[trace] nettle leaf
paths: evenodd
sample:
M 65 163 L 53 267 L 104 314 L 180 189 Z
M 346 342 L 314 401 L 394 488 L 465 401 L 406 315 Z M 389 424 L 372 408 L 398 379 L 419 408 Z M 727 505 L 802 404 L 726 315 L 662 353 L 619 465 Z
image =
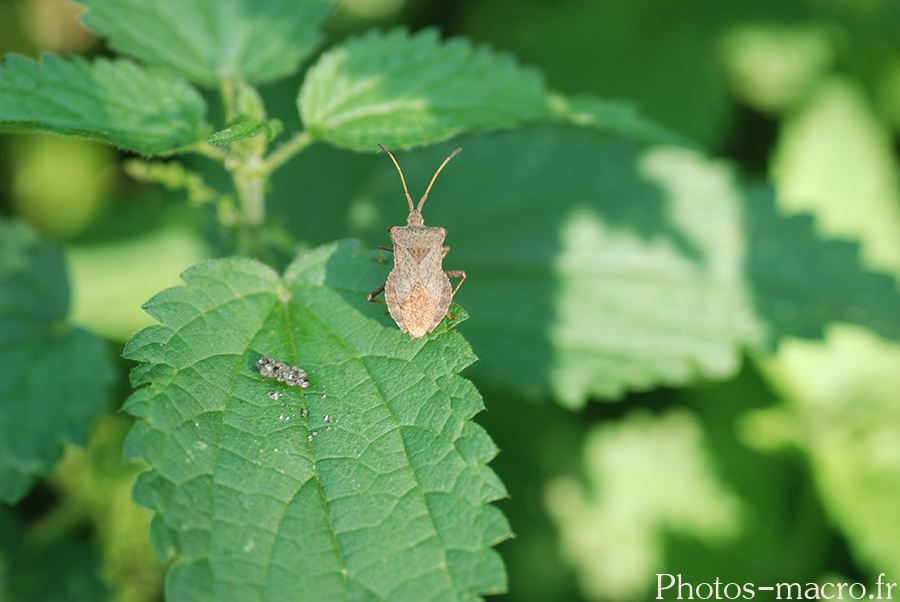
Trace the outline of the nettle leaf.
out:
M 214 3 L 203 0 L 78 0 L 90 10 L 82 17 L 87 25 L 109 39 L 112 46 L 149 64 L 167 67 L 197 83 L 213 87 L 224 77 L 252 83 L 276 79 L 292 74 L 320 41 L 319 27 L 331 11 L 332 4 L 318 0 L 232 0 Z
M 62 453 L 64 441 L 83 444 L 86 439 L 90 420 L 107 409 L 109 388 L 114 378 L 112 365 L 103 342 L 86 331 L 64 324 L 70 300 L 62 254 L 56 246 L 38 241 L 32 232 L 20 224 L 0 221 L 0 500 L 13 503 L 25 495 L 37 476 L 47 476 Z
M 669 144 L 691 148 L 697 145 L 642 116 L 633 103 L 620 101 L 606 100 L 586 95 L 569 98 L 557 95 L 553 99 L 553 108 L 559 118 L 574 125 L 596 128 L 602 131 L 620 135 L 636 141 L 661 144 Z
M 167 599 L 253 600 L 468 600 L 505 590 L 505 573 L 500 558 L 490 547 L 510 535 L 507 520 L 490 502 L 506 495 L 503 485 L 485 465 L 498 451 L 487 434 L 469 419 L 484 407 L 475 386 L 456 374 L 475 359 L 466 341 L 452 330 L 449 318 L 423 340 L 413 340 L 396 327 L 381 307 L 364 299 L 385 278 L 389 266 L 371 261 L 376 253 L 359 251 L 357 243 L 345 242 L 321 247 L 294 261 L 283 278 L 255 260 L 233 259 L 198 264 L 184 273 L 186 287 L 165 290 L 144 306 L 161 324 L 140 331 L 126 347 L 126 357 L 142 362 L 131 374 L 136 389 L 125 408 L 139 418 L 125 444 L 128 456 L 144 458 L 152 466 L 136 483 L 134 498 L 155 511 L 151 538 L 161 558 L 176 557 L 167 577 Z M 260 376 L 253 365 L 263 354 L 305 369 L 310 387 L 292 387 Z
M 198 92 L 185 82 L 166 74 L 148 71 L 126 60 L 112 61 L 100 58 L 91 63 L 78 56 L 66 59 L 53 55 L 43 55 L 39 63 L 21 56 L 11 55 L 4 58 L 0 72 L 0 131 L 42 131 L 87 137 L 146 155 L 156 155 L 176 152 L 204 139 L 208 128 L 204 121 L 206 106 Z
M 589 397 L 615 398 L 628 390 L 684 385 L 700 378 L 724 378 L 736 373 L 743 346 L 758 339 L 758 327 L 743 280 L 740 194 L 727 169 L 684 149 L 643 150 L 623 139 L 571 127 L 531 126 L 520 130 L 468 137 L 453 143 L 464 149 L 442 172 L 423 210 L 426 225 L 446 227 L 451 251 L 444 260 L 445 269 L 465 269 L 468 277 L 458 294 L 474 317 L 467 331 L 482 360 L 477 376 L 535 396 L 551 392 L 565 405 L 578 406 Z M 397 176 L 388 163 L 349 212 L 368 220 L 356 225 L 368 240 L 387 243 L 383 227 L 402 223 L 407 211 Z M 398 156 L 413 196 L 420 192 L 451 147 L 447 145 Z
M 550 101 L 538 72 L 518 66 L 509 55 L 494 52 L 485 47 L 473 47 L 467 40 L 457 39 L 441 42 L 437 30 L 426 30 L 413 36 L 399 28 L 387 34 L 375 31 L 349 41 L 325 53 L 309 71 L 301 88 L 298 103 L 304 124 L 313 137 L 349 148 L 373 150 L 378 142 L 391 147 L 420 145 L 443 140 L 466 130 L 509 127 L 530 120 L 545 118 L 550 115 Z
M 887 338 L 900 340 L 900 296 L 896 281 L 892 276 L 867 270 L 859 256 L 859 244 L 846 241 L 822 239 L 815 233 L 813 216 L 804 214 L 786 217 L 779 214 L 776 208 L 773 189 L 759 184 L 749 191 L 747 197 L 747 235 L 750 243 L 746 260 L 746 270 L 752 282 L 756 311 L 768 326 L 770 342 L 786 336 L 822 339 L 827 323 L 837 321 L 865 326 Z

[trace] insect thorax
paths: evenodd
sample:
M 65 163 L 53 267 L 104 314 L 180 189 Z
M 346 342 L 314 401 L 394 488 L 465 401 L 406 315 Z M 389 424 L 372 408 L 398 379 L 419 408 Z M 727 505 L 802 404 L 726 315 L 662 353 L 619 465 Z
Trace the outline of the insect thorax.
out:
M 393 242 L 397 245 L 409 247 L 429 247 L 437 245 L 442 245 L 446 236 L 446 230 L 441 227 L 433 227 L 395 226 L 390 229 L 390 235 Z

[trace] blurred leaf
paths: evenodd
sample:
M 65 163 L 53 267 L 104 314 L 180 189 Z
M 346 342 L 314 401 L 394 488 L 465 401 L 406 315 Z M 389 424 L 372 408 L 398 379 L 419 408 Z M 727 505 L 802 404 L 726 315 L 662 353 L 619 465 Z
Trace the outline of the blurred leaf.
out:
M 74 287 L 71 304 L 72 320 L 109 339 L 125 343 L 136 331 L 154 322 L 140 307 L 140 303 L 162 288 L 180 283 L 177 274 L 191 265 L 208 257 L 210 252 L 203 239 L 196 231 L 179 224 L 169 224 L 151 229 L 145 220 L 145 230 L 122 239 L 92 244 L 71 245 L 67 250 L 67 258 Z M 123 226 L 122 221 L 110 220 L 112 226 Z
M 818 232 L 834 237 L 865 240 L 862 255 L 865 264 L 880 269 L 898 270 L 900 263 L 900 178 L 894 141 L 889 129 L 873 112 L 860 85 L 844 78 L 831 78 L 822 84 L 801 110 L 795 111 L 783 122 L 770 169 L 777 187 L 777 204 L 783 211 L 791 213 L 801 212 L 815 214 Z
M 683 411 L 670 413 L 660 418 L 641 413 L 632 414 L 620 423 L 598 427 L 586 438 L 584 455 L 587 485 L 574 477 L 561 477 L 549 483 L 545 491 L 546 506 L 560 528 L 564 556 L 578 569 L 582 588 L 592 598 L 617 600 L 641 599 L 655 582 L 655 574 L 663 567 L 665 535 L 674 533 L 714 544 L 734 538 L 740 529 L 739 499 L 719 483 L 707 458 L 701 429 L 694 415 Z
M 110 190 L 115 181 L 117 156 L 115 149 L 101 143 L 76 137 L 19 135 L 9 137 L 12 164 L 11 190 L 16 216 L 29 224 L 45 237 L 54 240 L 66 239 L 83 232 L 101 211 L 108 201 Z
M 460 28 L 476 39 L 489 40 L 497 46 L 509 50 L 545 72 L 549 86 L 566 94 L 593 94 L 606 99 L 624 99 L 640 107 L 641 114 L 708 148 L 727 139 L 734 106 L 728 91 L 717 47 L 724 33 L 737 23 L 794 23 L 812 13 L 808 2 L 776 0 L 739 0 L 731 2 L 716 0 L 693 0 L 686 2 L 667 0 L 622 0 L 550 2 L 543 0 L 493 0 L 463 4 Z
M 474 317 L 465 330 L 484 361 L 474 367 L 479 377 L 536 396 L 550 391 L 564 404 L 578 407 L 589 397 L 615 398 L 628 390 L 683 385 L 701 378 L 724 378 L 737 372 L 742 346 L 757 340 L 757 323 L 748 308 L 741 265 L 743 254 L 738 193 L 727 169 L 684 150 L 665 149 L 643 152 L 625 140 L 567 127 L 539 126 L 511 132 L 469 137 L 462 141 L 463 152 L 443 171 L 424 209 L 426 224 L 445 226 L 451 251 L 444 261 L 445 269 L 466 269 L 468 278 L 458 294 Z M 387 242 L 383 227 L 401 222 L 407 211 L 396 173 L 385 163 L 377 179 L 360 197 L 350 215 L 376 215 L 357 226 L 372 242 Z M 445 146 L 398 158 L 414 194 L 416 181 L 427 181 L 448 152 Z
M 95 421 L 86 448 L 68 447 L 50 478 L 50 482 L 61 501 L 33 527 L 30 534 L 32 541 L 54 538 L 62 525 L 68 526 L 80 519 L 85 526 L 89 526 L 94 548 L 102 551 L 98 571 L 112 591 L 112 602 L 158 602 L 162 598 L 163 570 L 147 538 L 152 513 L 132 502 L 131 493 L 136 475 L 144 469 L 139 464 L 122 462 L 122 443 L 133 421 L 122 413 L 104 415 Z
M 474 38 L 492 40 L 500 47 L 509 49 L 547 74 L 548 85 L 566 94 L 594 94 L 603 98 L 621 98 L 636 103 L 645 114 L 685 136 L 707 143 L 716 136 L 727 115 L 725 89 L 710 64 L 709 32 L 704 30 L 712 11 L 698 10 L 697 1 L 689 6 L 650 0 L 614 0 L 603 2 L 573 2 L 555 3 L 515 0 L 496 0 L 490 3 L 474 3 L 466 5 L 464 27 Z
M 0 600 L 9 601 L 84 602 L 103 602 L 109 599 L 109 593 L 97 574 L 98 559 L 95 552 L 82 542 L 68 537 L 56 541 L 48 547 L 37 550 L 26 544 L 22 527 L 10 511 L 0 504 Z
M 605 132 L 619 135 L 636 141 L 667 144 L 690 147 L 694 146 L 691 142 L 659 125 L 642 117 L 634 104 L 617 101 L 610 101 L 588 96 L 580 96 L 570 99 L 559 96 L 554 99 L 554 109 L 565 120 L 575 125 L 593 127 Z
M 831 518 L 843 532 L 855 557 L 874 574 L 885 572 L 890 575 L 900 572 L 900 516 L 896 513 L 900 494 L 900 363 L 900 344 L 886 342 L 857 327 L 839 325 L 831 328 L 823 342 L 788 341 L 781 345 L 777 354 L 764 362 L 769 375 L 793 403 L 785 418 L 789 423 L 788 429 L 797 433 L 797 443 L 808 455 L 821 498 Z
M 125 408 L 140 419 L 126 441 L 126 455 L 147 460 L 153 469 L 140 475 L 134 499 L 156 511 L 151 536 L 160 557 L 177 556 L 166 580 L 167 597 L 225 600 L 342 600 L 351 598 L 417 601 L 439 597 L 475 600 L 478 594 L 505 590 L 505 574 L 499 557 L 490 547 L 510 535 L 504 516 L 488 503 L 506 494 L 503 486 L 486 464 L 497 452 L 488 435 L 469 419 L 484 406 L 473 385 L 455 374 L 475 359 L 466 342 L 444 323 L 423 340 L 413 340 L 398 329 L 380 306 L 365 302 L 365 295 L 385 279 L 387 268 L 349 242 L 319 248 L 295 261 L 283 279 L 256 261 L 235 259 L 198 264 L 184 274 L 186 287 L 163 291 L 144 306 L 162 324 L 140 331 L 125 348 L 127 357 L 144 362 L 131 373 L 136 389 Z M 263 354 L 300 366 L 309 373 L 309 389 L 293 388 L 259 376 L 253 364 Z M 466 317 L 461 307 L 453 306 L 459 321 Z
M 820 26 L 763 26 L 746 24 L 734 28 L 724 36 L 720 52 L 727 69 L 732 92 L 744 102 L 762 112 L 777 113 L 790 109 L 806 98 L 815 85 L 819 83 L 834 59 L 835 50 L 828 31 Z
M 62 254 L 57 247 L 37 240 L 33 233 L 20 224 L 0 221 L 0 500 L 14 503 L 26 493 L 36 477 L 48 475 L 62 452 L 62 443 L 68 441 L 82 445 L 87 437 L 89 420 L 106 410 L 108 402 L 107 390 L 113 380 L 113 371 L 104 343 L 84 330 L 68 326 L 65 322 L 69 299 L 69 294 Z
M 692 583 L 713 582 L 717 577 L 724 583 L 810 582 L 820 579 L 824 571 L 831 570 L 835 552 L 843 554 L 845 544 L 834 531 L 823 510 L 806 463 L 799 461 L 796 454 L 772 453 L 771 449 L 761 450 L 735 434 L 745 435 L 747 416 L 784 411 L 785 404 L 749 361 L 745 363 L 738 378 L 686 389 L 655 392 L 649 396 L 654 406 L 664 395 L 669 405 L 686 406 L 695 411 L 702 426 L 706 449 L 725 487 L 735 493 L 741 500 L 741 531 L 739 536 L 721 545 L 709 546 L 690 538 L 672 537 L 666 540 L 666 573 L 690 575 Z
M 197 0 L 78 0 L 90 10 L 83 18 L 87 25 L 110 40 L 112 46 L 149 64 L 167 67 L 197 83 L 214 88 L 223 77 L 252 83 L 277 79 L 294 73 L 320 40 L 318 28 L 330 12 L 332 4 L 318 0 L 232 0 L 212 4 Z
M 748 269 L 754 281 L 758 311 L 773 324 L 773 334 L 821 338 L 826 321 L 837 320 L 863 325 L 889 338 L 900 338 L 900 297 L 895 279 L 870 269 L 900 271 L 900 196 L 897 192 L 899 176 L 887 129 L 875 119 L 857 87 L 846 80 L 834 79 L 821 86 L 808 105 L 789 119 L 783 129 L 773 167 L 779 186 L 777 205 L 784 212 L 814 212 L 815 224 L 809 216 L 780 217 L 770 190 L 758 189 L 751 196 L 748 229 L 751 240 Z M 822 240 L 823 235 L 861 240 L 865 245 L 833 240 Z
M 823 239 L 815 234 L 813 218 L 808 215 L 782 216 L 776 210 L 772 190 L 767 186 L 758 186 L 748 191 L 747 232 L 750 243 L 746 261 L 748 276 L 752 279 L 756 309 L 760 317 L 768 326 L 770 340 L 775 341 L 787 336 L 822 338 L 827 323 L 839 321 L 866 326 L 886 337 L 900 340 L 900 296 L 895 279 L 889 275 L 868 271 L 859 258 L 859 244 L 842 241 Z
M 205 103 L 196 91 L 183 81 L 161 73 L 150 72 L 128 61 L 111 61 L 100 57 L 91 63 L 78 56 L 67 59 L 52 55 L 43 55 L 41 63 L 16 55 L 4 57 L 0 74 L 0 131 L 45 131 L 60 134 L 83 136 L 147 155 L 167 154 L 179 151 L 205 138 Z
M 900 346 L 859 327 L 837 324 L 824 329 L 824 340 L 812 342 L 786 339 L 775 354 L 762 362 L 770 378 L 791 403 L 782 417 L 781 431 L 794 435 L 794 441 L 808 456 L 822 501 L 832 522 L 841 529 L 855 560 L 874 574 L 900 572 L 900 523 L 896 510 L 900 501 L 900 398 Z M 874 116 L 858 86 L 844 79 L 833 79 L 821 87 L 806 107 L 792 116 L 783 129 L 774 168 L 780 187 L 778 204 L 784 211 L 808 211 L 815 215 L 817 230 L 836 236 L 859 239 L 859 265 L 832 274 L 828 300 L 848 296 L 861 307 L 849 322 L 865 325 L 884 336 L 897 337 L 898 309 L 896 279 L 900 274 L 900 213 L 896 156 L 888 129 Z M 870 265 L 895 277 L 861 272 Z M 844 254 L 857 256 L 857 245 L 843 244 Z
M 304 124 L 313 137 L 351 148 L 372 151 L 379 142 L 389 147 L 412 146 L 436 142 L 467 130 L 509 127 L 526 121 L 547 117 L 550 113 L 549 100 L 538 73 L 518 66 L 510 56 L 472 45 L 464 38 L 441 42 L 435 29 L 412 35 L 398 28 L 386 34 L 374 31 L 330 50 L 311 68 L 301 88 L 298 103 Z

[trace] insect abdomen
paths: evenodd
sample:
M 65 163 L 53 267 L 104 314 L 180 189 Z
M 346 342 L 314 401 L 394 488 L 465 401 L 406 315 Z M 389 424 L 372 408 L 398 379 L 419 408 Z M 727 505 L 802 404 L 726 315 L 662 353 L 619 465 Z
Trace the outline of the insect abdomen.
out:
M 400 302 L 400 309 L 407 332 L 414 338 L 420 338 L 432 330 L 437 308 L 436 303 L 422 282 L 418 280 L 407 296 Z

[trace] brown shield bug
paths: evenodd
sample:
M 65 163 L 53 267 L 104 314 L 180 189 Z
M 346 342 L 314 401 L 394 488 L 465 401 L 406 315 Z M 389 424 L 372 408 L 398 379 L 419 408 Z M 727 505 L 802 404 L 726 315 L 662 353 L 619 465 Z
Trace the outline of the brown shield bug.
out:
M 443 227 L 426 227 L 421 213 L 422 207 L 435 180 L 444 167 L 461 149 L 456 149 L 438 168 L 416 208 L 407 189 L 404 177 L 397 161 L 385 146 L 377 145 L 388 154 L 399 171 L 409 209 L 406 226 L 393 226 L 389 231 L 394 247 L 380 245 L 379 249 L 393 252 L 395 263 L 385 283 L 367 296 L 367 301 L 378 302 L 373 298 L 384 291 L 388 311 L 399 327 L 413 338 L 420 338 L 435 328 L 447 313 L 452 299 L 466 277 L 465 271 L 445 271 L 442 267 L 442 260 L 450 248 L 443 245 L 447 232 Z M 448 278 L 462 278 L 453 290 Z

